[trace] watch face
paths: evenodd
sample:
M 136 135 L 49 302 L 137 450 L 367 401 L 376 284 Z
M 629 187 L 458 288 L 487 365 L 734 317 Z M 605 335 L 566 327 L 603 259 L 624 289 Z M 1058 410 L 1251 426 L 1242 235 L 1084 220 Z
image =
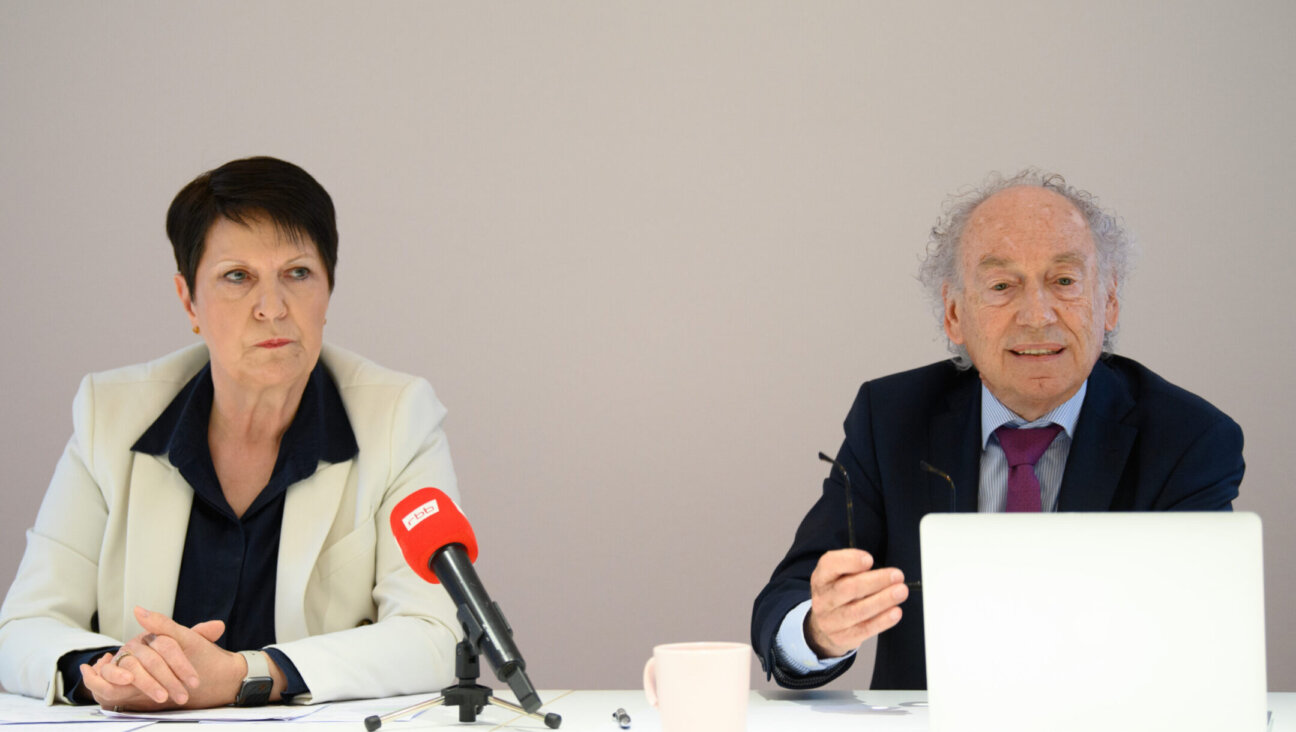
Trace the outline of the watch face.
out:
M 258 706 L 267 704 L 273 687 L 273 679 L 269 677 L 254 677 L 245 679 L 236 698 L 235 705 L 244 707 L 251 706 Z

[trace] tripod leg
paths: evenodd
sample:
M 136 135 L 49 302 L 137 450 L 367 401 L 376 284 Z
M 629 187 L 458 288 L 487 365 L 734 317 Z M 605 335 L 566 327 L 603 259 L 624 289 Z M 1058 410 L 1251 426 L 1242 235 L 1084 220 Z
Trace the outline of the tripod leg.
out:
M 544 722 L 546 726 L 552 729 L 559 729 L 562 720 L 561 716 L 555 713 L 549 713 L 542 716 L 538 713 L 530 713 L 516 705 L 493 696 L 486 700 L 491 704 L 496 705 L 518 714 Z
M 445 703 L 445 696 L 439 696 L 382 716 L 372 715 L 364 720 L 365 727 L 368 732 L 375 732 L 386 722 L 413 714 L 427 708 Z

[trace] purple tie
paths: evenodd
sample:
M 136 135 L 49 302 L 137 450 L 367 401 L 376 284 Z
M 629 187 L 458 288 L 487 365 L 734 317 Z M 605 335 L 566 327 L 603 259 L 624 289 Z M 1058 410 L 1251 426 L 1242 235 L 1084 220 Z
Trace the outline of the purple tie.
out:
M 1004 426 L 994 430 L 1010 466 L 1006 512 L 1041 512 L 1041 488 L 1034 471 L 1035 464 L 1062 429 L 1059 425 L 1052 424 L 1046 427 L 1025 429 L 1016 429 Z

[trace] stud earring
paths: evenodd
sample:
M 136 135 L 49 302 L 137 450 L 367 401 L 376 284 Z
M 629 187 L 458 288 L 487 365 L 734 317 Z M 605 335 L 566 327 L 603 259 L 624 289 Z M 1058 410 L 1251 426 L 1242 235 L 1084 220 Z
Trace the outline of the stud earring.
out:
M 199 334 L 200 330 L 199 326 L 194 325 L 196 326 L 193 326 L 192 331 L 194 334 Z

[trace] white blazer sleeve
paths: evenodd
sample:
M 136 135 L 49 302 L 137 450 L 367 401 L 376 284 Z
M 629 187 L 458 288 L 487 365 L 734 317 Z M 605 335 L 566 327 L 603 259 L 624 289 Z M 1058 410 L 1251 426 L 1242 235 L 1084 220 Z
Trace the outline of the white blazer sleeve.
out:
M 44 698 L 48 704 L 63 700 L 62 680 L 57 671 L 57 660 L 67 652 L 120 644 L 120 640 L 89 631 L 91 619 L 96 610 L 100 552 L 108 516 L 108 501 L 95 479 L 93 467 L 94 381 L 89 375 L 82 382 L 73 406 L 74 433 L 59 461 L 33 527 L 27 533 L 27 546 L 15 579 L 0 610 L 0 685 L 10 692 Z

